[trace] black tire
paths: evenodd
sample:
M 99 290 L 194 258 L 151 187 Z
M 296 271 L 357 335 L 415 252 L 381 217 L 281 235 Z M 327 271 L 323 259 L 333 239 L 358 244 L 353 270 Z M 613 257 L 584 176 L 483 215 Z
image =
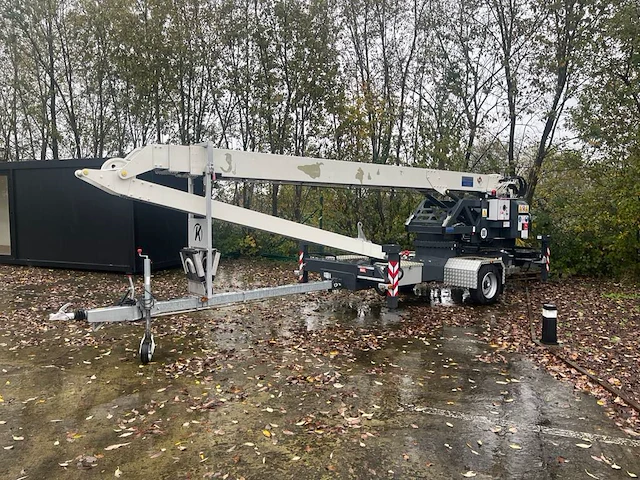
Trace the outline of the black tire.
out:
M 500 295 L 502 288 L 502 282 L 500 269 L 498 267 L 491 265 L 483 265 L 478 272 L 478 284 L 479 288 L 475 289 L 469 289 L 471 299 L 478 304 L 491 304 L 495 303 Z
M 400 286 L 399 289 L 398 288 L 400 294 L 409 295 L 413 293 L 413 291 L 414 285 L 403 285 L 405 286 Z
M 387 293 L 386 290 L 382 289 L 381 289 L 378 284 L 374 285 L 374 290 L 381 296 L 386 297 Z
M 451 288 L 451 297 L 452 301 L 456 304 L 462 304 L 463 302 L 464 290 L 463 288 Z
M 145 365 L 149 363 L 150 359 L 150 352 L 151 346 L 150 342 L 146 341 L 145 341 L 141 343 L 140 352 L 140 359 L 141 363 Z

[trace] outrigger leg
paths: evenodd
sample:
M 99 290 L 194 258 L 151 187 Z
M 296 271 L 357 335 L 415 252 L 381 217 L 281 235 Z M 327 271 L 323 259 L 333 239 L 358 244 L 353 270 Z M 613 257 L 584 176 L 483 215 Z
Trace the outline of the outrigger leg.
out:
M 144 365 L 151 361 L 155 348 L 155 344 L 153 336 L 151 332 L 151 311 L 154 301 L 151 291 L 151 261 L 148 255 L 142 255 L 142 249 L 137 250 L 139 256 L 143 259 L 144 265 L 144 293 L 141 306 L 144 312 L 145 324 L 145 332 L 140 344 L 139 351 L 140 360 Z

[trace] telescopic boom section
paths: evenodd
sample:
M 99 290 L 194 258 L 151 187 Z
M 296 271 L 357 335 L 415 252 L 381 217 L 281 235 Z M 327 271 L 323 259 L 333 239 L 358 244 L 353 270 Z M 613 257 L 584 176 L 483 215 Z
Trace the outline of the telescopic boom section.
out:
M 501 176 L 496 174 L 480 175 L 472 173 L 399 166 L 364 163 L 220 149 L 213 149 L 214 169 L 216 174 L 224 179 L 240 181 L 249 180 L 299 184 L 413 189 L 418 190 L 433 190 L 445 195 L 449 191 L 486 193 L 499 188 Z M 149 170 L 164 170 L 177 174 L 203 175 L 206 170 L 207 147 L 203 146 L 149 145 L 132 151 L 125 159 L 113 159 L 117 169 L 124 164 L 119 175 L 122 179 L 132 178 Z
M 206 204 L 203 197 L 138 179 L 138 175 L 155 170 L 181 176 L 203 176 L 207 171 L 207 156 L 213 153 L 213 170 L 220 179 L 238 181 L 249 180 L 310 185 L 322 185 L 433 190 L 444 194 L 449 191 L 483 193 L 498 189 L 501 176 L 362 163 L 218 149 L 202 146 L 150 145 L 133 150 L 125 159 L 117 158 L 106 161 L 100 170 L 83 169 L 76 172 L 77 177 L 111 194 L 202 216 L 206 215 Z M 317 244 L 378 259 L 386 259 L 382 246 L 359 238 L 353 238 L 213 200 L 211 204 L 213 218 L 294 238 L 305 242 Z

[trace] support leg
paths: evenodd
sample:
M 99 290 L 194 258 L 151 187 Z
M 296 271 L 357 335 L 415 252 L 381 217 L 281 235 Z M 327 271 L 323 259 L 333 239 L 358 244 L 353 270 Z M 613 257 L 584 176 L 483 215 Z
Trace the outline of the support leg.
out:
M 148 255 L 143 255 L 141 249 L 138 249 L 138 253 L 144 262 L 144 293 L 141 306 L 144 311 L 145 321 L 145 333 L 140 343 L 139 352 L 141 363 L 146 364 L 151 361 L 155 348 L 155 344 L 152 332 L 151 331 L 151 309 L 153 305 L 153 298 L 151 292 L 151 261 Z
M 541 265 L 541 279 L 543 282 L 548 280 L 550 269 L 550 235 L 542 235 L 541 250 L 543 262 Z
M 309 272 L 305 268 L 305 261 L 308 255 L 308 245 L 304 243 L 300 244 L 298 260 L 298 283 L 308 283 L 308 278 Z
M 387 306 L 391 309 L 396 309 L 398 305 L 399 282 L 400 278 L 400 246 L 393 244 L 383 245 L 383 251 L 387 253 L 388 262 L 387 271 L 388 280 L 389 284 L 387 290 Z

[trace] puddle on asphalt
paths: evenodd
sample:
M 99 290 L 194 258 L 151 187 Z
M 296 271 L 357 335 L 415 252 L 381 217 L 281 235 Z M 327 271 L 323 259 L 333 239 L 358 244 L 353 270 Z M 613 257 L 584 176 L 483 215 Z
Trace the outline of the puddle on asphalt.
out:
M 320 298 L 311 294 L 309 299 L 297 297 L 271 299 L 227 306 L 193 314 L 194 318 L 211 323 L 212 327 L 204 336 L 205 348 L 236 349 L 248 348 L 258 338 L 288 339 L 296 336 L 301 332 L 320 332 L 334 328 L 383 332 L 397 328 L 408 314 L 405 309 L 391 310 L 386 307 L 384 297 L 373 296 L 363 297 L 339 291 Z M 454 308 L 460 306 L 453 300 L 449 289 L 432 290 L 429 304 L 434 308 Z M 423 306 L 427 303 L 425 298 L 407 296 L 402 298 L 404 306 L 418 305 Z

